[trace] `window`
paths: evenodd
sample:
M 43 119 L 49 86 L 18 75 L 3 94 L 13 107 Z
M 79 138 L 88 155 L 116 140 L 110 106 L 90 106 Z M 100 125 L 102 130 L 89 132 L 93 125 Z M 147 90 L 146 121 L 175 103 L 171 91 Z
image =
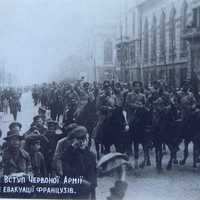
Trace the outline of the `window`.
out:
M 143 53 L 144 63 L 148 63 L 149 55 L 149 34 L 148 29 L 149 31 L 148 26 L 148 21 L 146 17 L 144 25 L 144 41 L 143 46 L 144 44 L 143 49 Z
M 173 88 L 175 87 L 175 69 L 173 68 L 174 69 L 170 69 L 169 72 L 169 86 Z
M 188 5 L 186 1 L 184 0 L 181 10 L 181 27 L 180 42 L 180 56 L 182 57 L 186 57 L 187 55 L 187 43 L 185 39 L 183 37 L 186 27 L 187 21 L 187 15 Z
M 151 31 L 151 62 L 154 63 L 156 62 L 157 56 L 157 31 L 156 26 L 157 24 L 155 14 L 153 17 Z
M 181 68 L 180 71 L 180 86 L 182 86 L 182 85 L 187 78 L 187 68 Z
M 113 62 L 113 46 L 112 41 L 108 40 L 107 39 L 104 43 L 104 64 L 112 64 Z
M 196 27 L 200 28 L 200 7 L 196 7 L 198 8 L 194 8 L 193 11 L 193 26 Z
M 136 61 L 135 48 L 135 44 L 133 43 L 131 43 L 129 47 L 129 53 L 130 61 L 130 65 L 134 65 Z
M 159 58 L 160 62 L 165 62 L 166 60 L 166 36 L 165 32 L 166 28 L 166 19 L 164 11 L 162 11 L 160 19 L 160 34 L 159 32 L 160 39 L 159 43 L 160 49 L 160 53 Z
M 176 56 L 176 20 L 175 22 L 176 18 L 175 20 L 176 11 L 174 7 L 171 10 L 170 14 L 169 23 L 169 58 L 171 61 L 175 61 L 174 60 Z

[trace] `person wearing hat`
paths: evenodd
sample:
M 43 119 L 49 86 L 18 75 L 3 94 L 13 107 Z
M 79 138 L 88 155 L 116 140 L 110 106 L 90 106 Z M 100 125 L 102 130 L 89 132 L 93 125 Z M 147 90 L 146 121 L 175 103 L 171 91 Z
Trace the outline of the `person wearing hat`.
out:
M 132 85 L 133 85 L 133 90 L 127 94 L 126 99 L 125 105 L 127 113 L 127 119 L 130 129 L 130 131 L 131 135 L 128 136 L 131 137 L 131 136 L 134 131 L 135 133 L 135 135 L 140 133 L 143 129 L 145 127 L 141 126 L 141 120 L 143 120 L 141 117 L 141 113 L 143 113 L 145 108 L 146 102 L 146 98 L 144 94 L 142 92 L 142 87 L 141 89 L 142 83 L 138 81 L 134 81 Z M 131 145 L 132 138 L 131 138 L 127 141 L 129 141 L 128 147 L 128 151 L 131 155 L 132 151 Z M 135 155 L 135 159 L 137 160 L 138 159 L 137 155 Z
M 32 170 L 31 169 L 31 163 L 29 154 L 23 149 L 21 147 L 21 142 L 22 136 L 20 136 L 19 131 L 15 131 L 13 130 L 7 132 L 7 137 L 4 138 L 5 141 L 6 139 L 7 147 L 3 152 L 2 160 L 3 166 L 3 174 L 6 175 L 10 175 L 13 173 L 20 173 L 22 172 L 26 174 L 30 174 Z
M 9 124 L 9 130 L 12 131 L 19 131 L 20 133 L 22 126 L 22 124 L 18 122 L 13 122 Z M 7 142 L 5 141 L 2 146 L 2 149 L 6 149 L 7 147 Z
M 196 109 L 197 101 L 194 95 L 190 90 L 190 85 L 188 81 L 185 81 L 182 88 L 177 94 L 177 101 L 180 106 L 181 113 L 181 117 L 183 121 L 187 124 L 189 119 L 195 110 Z
M 46 134 L 47 128 L 43 123 L 43 120 L 41 115 L 37 115 L 33 117 L 33 121 L 31 125 L 31 128 L 33 126 L 37 127 L 37 128 L 41 135 L 42 133 L 44 136 L 45 132 Z
M 134 82 L 133 83 L 133 91 L 129 92 L 127 95 L 126 101 L 126 105 L 129 116 L 133 114 L 134 113 L 136 109 L 141 108 L 145 106 L 146 100 L 145 95 L 140 91 L 142 90 L 141 86 L 142 86 L 141 82 L 137 81 L 136 81 Z
M 9 101 L 10 112 L 13 116 L 15 122 L 17 119 L 17 113 L 21 111 L 21 104 L 19 99 L 17 95 L 15 95 L 11 97 Z
M 44 157 L 41 151 L 41 142 L 43 138 L 42 138 L 43 136 L 36 133 L 34 133 L 30 135 L 26 138 L 25 150 L 26 149 L 30 156 L 31 160 L 32 169 L 33 173 L 33 176 L 40 177 L 46 177 L 47 175 L 46 165 Z
M 9 130 L 14 131 L 21 131 L 22 125 L 21 123 L 17 122 L 12 122 L 9 126 Z
M 39 107 L 38 111 L 38 115 L 40 115 L 43 121 L 43 124 L 47 123 L 46 122 L 46 109 L 43 107 Z
M 71 98 L 70 103 L 66 108 L 64 112 L 63 119 L 63 124 L 67 125 L 66 126 L 70 124 L 75 122 L 75 118 L 76 118 L 75 114 L 78 107 L 78 101 L 77 103 L 76 99 L 72 99 Z
M 70 144 L 70 139 L 69 141 L 68 136 L 71 132 L 72 131 L 79 126 L 77 125 L 79 124 L 73 123 L 71 124 L 67 126 L 66 126 L 65 130 L 63 130 L 66 136 L 58 141 L 57 144 L 54 155 L 55 170 L 57 175 L 62 176 L 63 176 L 63 173 L 61 161 L 61 156 L 62 154 Z
M 48 141 L 49 141 L 45 151 L 44 152 L 45 161 L 47 165 L 47 171 L 48 175 L 53 175 L 55 167 L 53 166 L 56 164 L 53 164 L 53 158 L 57 143 L 61 138 L 65 137 L 65 134 L 63 133 L 57 134 L 56 130 L 58 129 L 58 123 L 56 121 L 52 121 L 47 122 L 48 129 L 44 136 L 46 137 Z
M 97 185 L 96 157 L 94 153 L 93 153 L 87 148 L 88 144 L 88 135 L 87 130 L 86 128 L 82 126 L 78 126 L 71 131 L 70 132 L 68 136 L 69 144 L 65 149 L 61 156 L 61 161 L 63 172 L 63 176 L 74 177 L 78 177 L 82 176 L 83 178 L 83 184 L 79 185 L 77 185 L 77 197 L 75 194 L 75 198 L 88 199 L 95 199 L 95 189 Z
M 98 139 L 101 144 L 102 137 L 102 133 L 101 129 L 102 125 L 106 119 L 108 119 L 112 114 L 113 109 L 115 109 L 115 107 L 117 104 L 117 98 L 115 94 L 113 94 L 113 92 L 109 82 L 107 81 L 105 81 L 103 85 L 103 94 L 99 95 L 98 99 L 97 97 L 97 101 L 96 105 L 98 118 L 96 126 L 93 131 L 92 135 Z

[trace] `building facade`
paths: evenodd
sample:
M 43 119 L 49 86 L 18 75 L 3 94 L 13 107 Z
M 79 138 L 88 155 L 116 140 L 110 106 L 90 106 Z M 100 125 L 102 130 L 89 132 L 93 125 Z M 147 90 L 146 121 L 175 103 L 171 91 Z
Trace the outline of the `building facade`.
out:
M 179 87 L 185 79 L 190 77 L 189 46 L 189 42 L 184 37 L 187 26 L 192 21 L 193 15 L 192 0 L 179 0 L 181 1 L 173 0 L 145 0 L 128 10 L 124 24 L 125 28 L 127 23 L 128 25 L 125 37 L 129 39 L 125 41 L 122 39 L 116 44 L 117 60 L 117 64 L 120 69 L 121 80 L 128 82 L 128 81 L 139 80 L 143 81 L 145 86 L 147 86 L 155 80 L 163 79 L 172 87 Z

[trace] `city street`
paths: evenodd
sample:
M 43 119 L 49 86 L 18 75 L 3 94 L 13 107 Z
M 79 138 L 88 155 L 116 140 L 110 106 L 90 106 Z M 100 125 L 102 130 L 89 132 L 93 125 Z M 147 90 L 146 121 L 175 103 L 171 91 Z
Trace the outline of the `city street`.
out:
M 175 200 L 179 199 L 184 200 L 199 200 L 200 196 L 200 180 L 199 182 L 200 173 L 199 168 L 195 169 L 192 168 L 192 155 L 190 155 L 188 162 L 185 166 L 177 166 L 170 172 L 165 170 L 160 174 L 155 170 L 154 152 L 150 152 L 152 153 L 151 160 L 153 166 L 144 169 L 132 170 L 128 171 L 127 182 L 128 180 L 128 189 L 126 194 L 125 199 L 142 200 Z M 22 106 L 22 110 L 18 117 L 18 121 L 22 123 L 23 127 L 21 132 L 25 132 L 29 127 L 33 117 L 37 111 L 37 107 L 34 108 L 30 92 L 23 94 L 21 100 Z M 109 195 L 109 188 L 113 187 L 114 181 L 112 177 L 98 178 L 97 200 L 104 199 Z M 12 117 L 8 114 L 2 118 L 0 122 L 0 126 L 3 131 L 3 136 L 1 139 L 1 144 L 8 128 L 9 123 L 12 122 Z M 164 161 L 166 165 L 167 155 Z M 180 159 L 180 152 L 177 157 Z

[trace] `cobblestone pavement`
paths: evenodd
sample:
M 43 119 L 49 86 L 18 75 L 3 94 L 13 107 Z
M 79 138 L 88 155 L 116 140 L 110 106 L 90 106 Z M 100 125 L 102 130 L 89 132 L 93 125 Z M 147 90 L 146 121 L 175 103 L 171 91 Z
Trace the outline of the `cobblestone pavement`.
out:
M 156 171 L 155 167 L 155 163 L 154 152 L 151 153 L 152 166 L 144 169 L 132 170 L 128 171 L 127 181 L 128 183 L 128 189 L 124 200 L 180 200 L 200 200 L 200 168 L 194 169 L 192 167 L 192 156 L 190 155 L 188 162 L 185 166 L 177 166 L 170 172 L 165 170 L 160 174 Z M 22 132 L 25 132 L 29 127 L 33 117 L 37 112 L 37 107 L 34 107 L 32 101 L 30 93 L 24 93 L 21 100 L 22 104 L 22 111 L 23 112 L 19 113 L 18 120 L 23 125 Z M 109 188 L 113 186 L 115 180 L 111 177 L 98 178 L 97 200 L 105 199 L 109 194 Z M 7 114 L 0 119 L 0 126 L 3 131 L 3 136 L 0 140 L 0 143 L 4 142 L 2 138 L 6 135 L 9 123 L 13 120 L 11 115 Z M 164 159 L 164 165 L 166 165 L 167 159 L 170 157 L 167 155 Z M 179 160 L 181 157 L 181 151 L 178 155 Z M 133 159 L 130 160 L 134 165 Z M 191 155 L 191 149 L 190 152 Z

